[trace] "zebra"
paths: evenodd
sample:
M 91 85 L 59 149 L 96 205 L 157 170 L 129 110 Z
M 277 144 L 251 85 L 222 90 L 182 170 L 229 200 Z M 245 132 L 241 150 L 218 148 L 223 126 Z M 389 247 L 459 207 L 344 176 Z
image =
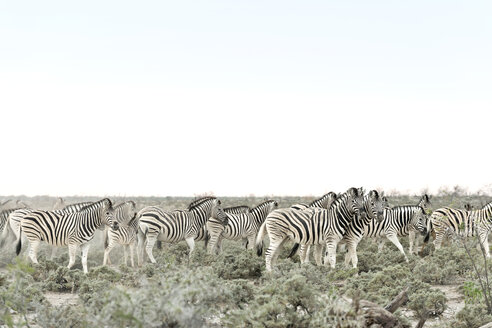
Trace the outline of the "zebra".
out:
M 435 236 L 434 245 L 436 249 L 440 249 L 443 238 L 452 233 L 458 234 L 466 238 L 478 235 L 479 241 L 485 249 L 486 257 L 490 258 L 490 253 L 488 241 L 488 235 L 492 227 L 492 202 L 490 202 L 478 210 L 474 210 L 470 211 L 450 208 L 446 207 L 435 210 L 431 215 L 429 220 L 431 229 L 435 232 Z M 431 232 L 428 230 L 424 242 L 428 241 Z
M 143 259 L 143 250 L 144 246 L 151 263 L 157 263 L 152 252 L 154 244 L 158 239 L 165 242 L 176 243 L 180 241 L 185 240 L 190 248 L 189 257 L 190 258 L 194 248 L 195 240 L 203 226 L 210 217 L 220 217 L 225 219 L 225 215 L 220 208 L 221 201 L 214 197 L 208 196 L 197 199 L 190 204 L 187 211 L 183 211 L 179 210 L 171 212 L 167 212 L 158 207 L 154 206 L 143 208 L 137 215 L 139 220 L 138 247 L 141 254 L 138 259 Z
M 222 209 L 224 213 L 233 214 L 249 213 L 251 209 L 250 208 L 249 206 L 245 205 L 238 205 L 240 206 L 235 206 Z M 195 242 L 202 241 L 204 241 L 204 248 L 207 249 L 210 236 L 207 230 L 207 226 L 206 224 L 200 229 L 199 233 L 195 239 Z
M 387 199 L 379 195 L 379 193 L 375 190 L 371 190 L 368 194 L 364 196 L 363 206 L 366 214 L 358 216 L 349 223 L 343 238 L 340 242 L 347 245 L 347 251 L 345 257 L 345 265 L 348 266 L 351 260 L 353 268 L 357 268 L 358 260 L 356 249 L 358 244 L 363 236 L 365 227 L 371 222 L 376 221 L 380 222 L 383 218 L 383 211 L 387 204 Z M 359 192 L 363 194 L 363 190 L 359 188 Z
M 136 203 L 132 201 L 127 201 L 114 207 L 114 216 L 119 225 L 119 229 L 117 230 L 110 229 L 106 226 L 104 233 L 104 245 L 105 249 L 103 262 L 103 266 L 111 263 L 109 256 L 112 249 L 118 244 L 124 245 L 124 262 L 127 266 L 127 247 L 130 251 L 130 256 L 131 266 L 134 267 L 134 249 L 137 241 L 138 223 L 136 207 Z
M 16 241 L 20 235 L 20 228 L 21 220 L 28 214 L 34 211 L 34 209 L 28 208 L 20 208 L 22 209 L 17 209 L 11 212 L 8 217 L 8 227 L 5 228 L 4 233 L 6 235 L 2 235 L 2 243 L 10 233 L 14 234 Z M 56 209 L 60 203 L 56 202 L 54 206 L 53 211 L 57 213 L 74 213 L 89 205 L 93 204 L 93 202 L 85 202 L 77 203 L 66 205 L 61 209 Z M 57 248 L 53 248 L 51 257 L 52 259 Z
M 222 239 L 237 240 L 247 238 L 246 249 L 253 249 L 257 233 L 260 226 L 264 221 L 266 217 L 270 212 L 278 207 L 278 202 L 274 200 L 266 200 L 249 211 L 249 213 L 231 214 L 227 213 L 228 224 L 224 226 L 222 222 L 212 217 L 206 224 L 210 236 L 210 240 L 208 246 L 208 251 L 211 255 L 214 251 L 216 246 L 218 246 L 218 250 L 221 250 L 221 243 Z
M 88 273 L 87 264 L 87 256 L 90 244 L 88 243 L 94 236 L 96 229 L 104 224 L 109 226 L 116 231 L 120 227 L 114 218 L 114 211 L 112 207 L 111 199 L 105 198 L 85 207 L 75 213 L 48 211 L 33 211 L 25 216 L 21 221 L 21 232 L 24 233 L 29 241 L 29 257 L 33 263 L 37 264 L 37 250 L 41 241 L 44 241 L 51 245 L 62 246 L 68 246 L 69 254 L 69 269 L 74 265 L 77 248 L 80 245 L 82 253 L 82 264 L 84 273 Z M 19 255 L 22 245 L 22 239 L 19 235 L 15 254 Z
M 385 237 L 393 243 L 403 255 L 407 263 L 409 261 L 404 251 L 403 247 L 399 241 L 397 236 L 409 236 L 409 253 L 414 254 L 414 247 L 413 247 L 416 235 L 418 233 L 425 235 L 427 230 L 427 220 L 426 209 L 430 203 L 430 197 L 425 193 L 420 199 L 417 205 L 403 205 L 385 208 L 383 215 L 384 216 L 383 220 L 379 222 L 375 221 L 371 221 L 366 227 L 364 232 L 364 236 L 372 238 Z M 384 240 L 381 240 L 379 246 L 379 250 L 381 251 L 384 244 Z
M 309 205 L 304 203 L 292 205 L 290 208 L 302 210 L 311 207 L 316 207 L 320 208 L 329 209 L 338 196 L 335 192 L 329 192 L 321 197 L 311 202 Z M 301 245 L 299 252 L 301 263 L 305 263 L 309 262 L 309 257 L 310 249 L 311 245 Z M 317 265 L 321 265 L 321 254 L 323 247 L 322 243 L 321 245 L 314 245 L 315 251 L 318 255 L 315 258 Z M 297 243 L 294 247 L 289 257 L 293 256 L 299 245 Z
M 263 239 L 266 230 L 270 240 L 270 244 L 265 253 L 266 269 L 271 272 L 273 263 L 275 264 L 279 253 L 279 249 L 288 238 L 299 244 L 319 244 L 326 243 L 327 247 L 327 251 L 325 257 L 325 264 L 329 262 L 331 267 L 334 268 L 336 263 L 336 247 L 338 243 L 343 237 L 350 222 L 356 216 L 361 215 L 365 215 L 365 210 L 363 202 L 363 196 L 357 188 L 351 188 L 338 198 L 329 209 L 314 208 L 310 208 L 303 210 L 289 209 L 278 209 L 271 212 L 267 217 L 265 221 L 260 228 L 256 241 L 257 254 L 261 256 L 263 248 Z

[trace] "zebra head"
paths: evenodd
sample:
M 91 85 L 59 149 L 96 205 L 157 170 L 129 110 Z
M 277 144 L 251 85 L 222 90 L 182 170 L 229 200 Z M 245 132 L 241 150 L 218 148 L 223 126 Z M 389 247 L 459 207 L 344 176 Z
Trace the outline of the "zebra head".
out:
M 365 206 L 366 212 L 370 219 L 375 219 L 379 222 L 383 221 L 384 214 L 383 216 L 384 209 L 387 205 L 387 199 L 379 195 L 379 193 L 375 190 L 371 190 L 368 195 L 365 201 Z
M 422 235 L 426 235 L 427 233 L 428 216 L 425 213 L 425 211 L 422 207 L 421 209 L 414 212 L 411 222 L 411 226 L 417 231 L 419 231 Z
M 115 216 L 115 211 L 113 208 L 112 203 L 110 199 L 107 198 L 102 200 L 103 206 L 101 207 L 102 217 L 103 224 L 105 224 L 111 228 L 113 230 L 118 230 L 119 228 L 119 224 L 116 219 Z
M 116 220 L 120 226 L 124 226 L 128 225 L 129 222 L 136 217 L 137 213 L 136 208 L 136 203 L 133 201 L 127 201 L 125 202 L 120 204 L 114 207 L 114 216 Z
M 418 205 L 419 206 L 420 206 L 425 210 L 427 209 L 430 204 L 431 206 L 430 197 L 430 196 L 426 194 L 424 194 L 420 199 Z
M 220 207 L 215 207 L 214 211 L 213 209 L 212 212 L 211 217 L 219 221 L 223 226 L 227 226 L 229 221 L 229 219 L 227 213 Z
M 364 193 L 362 188 L 356 189 L 358 188 L 350 188 L 346 193 L 346 206 L 348 210 L 350 215 L 354 216 L 355 215 L 365 216 L 366 212 L 364 204 Z

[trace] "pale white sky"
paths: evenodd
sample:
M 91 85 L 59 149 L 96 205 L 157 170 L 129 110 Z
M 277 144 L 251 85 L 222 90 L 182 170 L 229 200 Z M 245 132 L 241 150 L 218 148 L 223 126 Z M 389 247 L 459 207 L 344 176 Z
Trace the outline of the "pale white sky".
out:
M 492 108 L 492 3 L 488 1 L 385 1 L 356 1 L 86 1 L 74 4 L 66 1 L 13 1 L 0 3 L 0 92 L 2 157 L 0 195 L 193 195 L 211 191 L 217 195 L 319 195 L 328 191 L 343 191 L 352 186 L 414 192 L 459 184 L 473 191 L 492 184 L 490 145 Z

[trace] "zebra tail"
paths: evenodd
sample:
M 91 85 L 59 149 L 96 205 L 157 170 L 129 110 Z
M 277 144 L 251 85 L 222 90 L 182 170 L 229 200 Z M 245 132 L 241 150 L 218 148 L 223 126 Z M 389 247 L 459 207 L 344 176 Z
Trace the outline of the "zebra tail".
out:
M 256 243 L 257 255 L 260 256 L 263 254 L 263 240 L 265 232 L 266 224 L 266 220 L 261 226 L 258 232 L 257 238 L 256 239 Z
M 293 249 L 292 247 L 291 253 L 287 256 L 290 258 L 294 256 L 296 254 L 300 244 L 299 243 L 295 243 Z
M 428 231 L 424 239 L 424 243 L 427 243 L 429 241 L 431 232 L 429 231 Z
M 207 230 L 205 233 L 204 248 L 207 249 L 210 238 L 210 236 Z
M 19 235 L 16 247 L 16 255 L 18 256 L 20 254 L 22 246 L 22 227 L 20 227 L 19 232 L 20 232 Z

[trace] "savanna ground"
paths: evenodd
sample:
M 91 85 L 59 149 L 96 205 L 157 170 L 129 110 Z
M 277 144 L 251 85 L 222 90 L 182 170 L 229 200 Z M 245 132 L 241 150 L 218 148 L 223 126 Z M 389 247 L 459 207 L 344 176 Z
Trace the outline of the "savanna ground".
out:
M 0 325 L 11 327 L 280 327 L 365 327 L 363 313 L 353 307 L 352 299 L 365 299 L 384 306 L 407 286 L 409 301 L 395 313 L 406 327 L 414 327 L 421 317 L 428 317 L 424 327 L 478 327 L 492 320 L 492 316 L 488 315 L 472 262 L 461 243 L 456 241 L 429 256 L 434 247 L 428 246 L 423 252 L 425 256 L 409 255 L 410 262 L 406 263 L 397 248 L 388 241 L 381 253 L 375 240 L 363 240 L 358 248 L 359 269 L 346 268 L 343 263 L 344 254 L 338 253 L 336 270 L 309 264 L 300 266 L 298 257 L 287 259 L 292 244 L 287 244 L 279 258 L 278 264 L 272 274 L 265 273 L 264 257 L 258 257 L 255 252 L 245 250 L 241 242 L 223 242 L 223 253 L 217 256 L 207 255 L 202 242 L 198 243 L 192 258 L 188 261 L 188 248 L 185 242 L 174 245 L 164 245 L 163 250 L 153 249 L 158 264 L 147 263 L 137 269 L 123 265 L 123 251 L 119 247 L 111 252 L 112 267 L 102 267 L 103 251 L 101 232 L 97 232 L 89 253 L 89 274 L 83 275 L 79 257 L 72 271 L 65 268 L 68 263 L 68 252 L 66 248 L 59 249 L 53 261 L 49 260 L 50 249 L 46 246 L 39 252 L 40 265 L 32 265 L 21 257 L 16 260 L 13 242 L 0 250 Z M 445 205 L 460 208 L 468 201 L 477 208 L 491 199 L 484 196 L 454 195 L 450 193 L 432 199 L 432 210 Z M 192 198 L 132 198 L 139 206 L 160 205 L 169 210 L 185 208 Z M 252 206 L 261 202 L 264 198 L 254 197 L 236 198 L 220 197 L 224 207 L 244 204 Z M 56 199 L 48 197 L 22 198 L 34 208 L 50 209 Z M 308 197 L 271 197 L 278 200 L 281 207 L 312 200 Z M 415 204 L 419 197 L 399 196 L 389 197 L 390 205 Z M 484 262 L 472 239 L 470 250 L 480 271 L 484 268 Z M 98 199 L 69 197 L 64 200 L 69 203 Z M 408 241 L 404 236 L 400 241 L 408 251 Z M 114 197 L 115 204 L 126 199 Z

